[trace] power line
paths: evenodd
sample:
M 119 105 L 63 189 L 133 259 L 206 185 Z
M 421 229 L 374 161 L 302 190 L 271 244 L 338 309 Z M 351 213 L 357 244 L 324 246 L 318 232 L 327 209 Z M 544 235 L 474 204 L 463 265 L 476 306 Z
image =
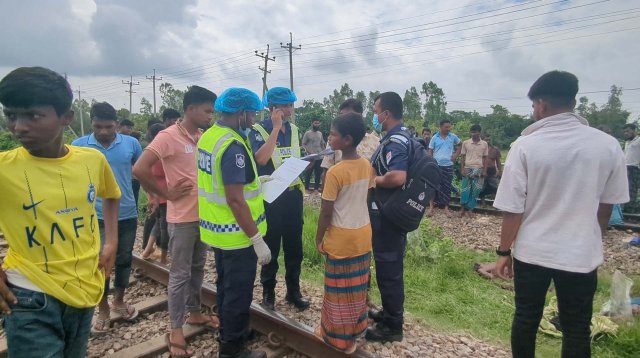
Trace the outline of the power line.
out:
M 162 80 L 162 77 L 156 77 L 156 71 L 157 70 L 153 69 L 153 74 L 151 77 L 147 76 L 146 79 L 151 80 L 152 80 L 153 86 L 153 108 L 154 116 L 158 115 L 157 114 L 156 109 L 156 80 Z

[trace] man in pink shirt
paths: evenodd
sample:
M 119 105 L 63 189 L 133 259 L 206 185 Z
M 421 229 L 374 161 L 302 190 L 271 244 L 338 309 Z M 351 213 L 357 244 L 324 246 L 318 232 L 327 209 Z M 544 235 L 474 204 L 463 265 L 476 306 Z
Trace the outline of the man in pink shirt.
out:
M 214 103 L 217 97 L 214 93 L 202 87 L 192 86 L 185 94 L 183 103 L 184 117 L 175 124 L 160 132 L 156 137 L 145 149 L 142 155 L 134 167 L 134 173 L 145 190 L 167 200 L 167 219 L 170 239 L 169 246 L 172 258 L 168 289 L 168 302 L 171 325 L 171 333 L 167 335 L 167 342 L 172 356 L 189 356 L 194 353 L 187 346 L 182 327 L 185 322 L 186 312 L 190 313 L 185 323 L 216 329 L 219 325 L 217 318 L 201 314 L 200 293 L 203 280 L 207 249 L 205 244 L 200 241 L 199 227 L 196 159 L 197 143 L 204 129 L 209 128 L 212 117 Z M 159 187 L 153 177 L 152 167 L 160 160 L 165 173 L 167 189 Z

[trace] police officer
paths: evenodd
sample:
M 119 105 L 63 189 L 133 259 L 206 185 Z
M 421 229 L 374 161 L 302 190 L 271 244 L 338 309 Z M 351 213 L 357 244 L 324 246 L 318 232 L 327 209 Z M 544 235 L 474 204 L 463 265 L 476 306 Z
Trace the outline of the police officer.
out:
M 215 110 L 221 113 L 221 119 L 205 132 L 198 143 L 198 194 L 201 240 L 214 248 L 217 277 L 217 302 L 221 323 L 219 357 L 266 357 L 266 353 L 259 351 L 250 352 L 246 348 L 246 341 L 249 334 L 249 318 L 257 263 L 263 265 L 271 261 L 271 252 L 263 239 L 267 226 L 257 167 L 252 157 L 246 135 L 254 121 L 257 111 L 262 110 L 262 103 L 256 94 L 244 88 L 229 88 L 220 95 L 215 103 Z
M 263 286 L 263 306 L 273 310 L 275 305 L 275 297 L 276 275 L 279 267 L 277 258 L 280 252 L 281 242 L 283 247 L 286 273 L 285 278 L 287 290 L 286 300 L 301 310 L 309 307 L 309 301 L 302 296 L 299 283 L 303 252 L 302 245 L 303 211 L 303 185 L 299 178 L 274 201 L 269 204 L 265 203 L 268 228 L 265 239 L 273 256 L 273 260 L 261 268 L 261 282 Z M 263 97 L 263 105 L 269 108 L 272 117 L 254 125 L 249 137 L 258 169 L 259 175 L 270 175 L 288 157 L 301 157 L 299 132 L 296 126 L 288 121 L 293 113 L 293 104 L 297 99 L 294 93 L 286 87 L 273 87 Z
M 372 157 L 372 164 L 376 173 L 376 188 L 374 194 L 375 199 L 369 206 L 373 236 L 372 240 L 377 282 L 381 296 L 383 310 L 379 311 L 370 311 L 369 315 L 377 323 L 375 327 L 367 330 L 366 339 L 372 341 L 401 341 L 403 336 L 403 308 L 404 300 L 403 263 L 405 251 L 407 234 L 382 214 L 375 202 L 381 202 L 395 191 L 400 189 L 406 181 L 409 162 L 409 141 L 406 136 L 398 134 L 403 131 L 409 135 L 402 123 L 403 111 L 403 105 L 401 97 L 395 92 L 385 92 L 376 97 L 374 104 L 374 115 L 372 121 L 374 128 L 379 132 L 386 131 L 387 135 L 382 138 L 381 143 L 387 143 L 380 146 Z

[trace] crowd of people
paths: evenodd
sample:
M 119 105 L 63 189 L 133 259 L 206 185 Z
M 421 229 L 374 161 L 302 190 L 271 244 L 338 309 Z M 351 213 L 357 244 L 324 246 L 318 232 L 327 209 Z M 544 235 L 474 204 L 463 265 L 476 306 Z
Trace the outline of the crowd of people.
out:
M 297 97 L 289 88 L 273 87 L 262 98 L 246 88 L 227 88 L 219 96 L 207 89 L 192 85 L 184 95 L 182 113 L 170 108 L 163 112 L 163 121 L 150 121 L 144 150 L 132 133 L 133 122 L 118 119 L 114 107 L 104 101 L 92 104 L 90 117 L 93 133 L 65 145 L 64 130 L 74 118 L 71 88 L 63 76 L 42 67 L 22 67 L 0 80 L 0 99 L 11 130 L 23 146 L 0 154 L 0 181 L 4 184 L 0 204 L 0 227 L 10 247 L 0 274 L 0 300 L 10 357 L 85 356 L 89 335 L 109 332 L 112 310 L 128 322 L 137 319 L 138 311 L 126 299 L 138 222 L 136 185 L 143 187 L 150 201 L 143 232 L 142 256 L 149 259 L 159 247 L 161 263 L 169 264 L 168 303 L 170 330 L 164 337 L 172 357 L 187 357 L 193 354 L 182 329 L 186 323 L 219 332 L 219 357 L 267 357 L 264 352 L 247 350 L 247 342 L 253 337 L 248 316 L 259 266 L 263 307 L 275 311 L 278 256 L 284 251 L 285 301 L 303 311 L 311 305 L 300 288 L 304 192 L 322 191 L 316 238 L 317 250 L 326 257 L 324 295 L 317 336 L 333 348 L 348 353 L 356 351 L 360 339 L 377 342 L 402 341 L 404 321 L 404 260 L 408 233 L 390 220 L 380 206 L 380 199 L 403 190 L 410 177 L 415 145 L 422 145 L 436 161 L 442 181 L 426 215 L 431 215 L 438 205 L 449 215 L 455 163 L 460 157 L 460 216 L 470 215 L 483 195 L 497 193 L 494 206 L 504 212 L 496 269 L 498 277 L 515 279 L 515 313 L 512 330 L 513 357 L 534 357 L 536 334 L 551 279 L 556 287 L 563 335 L 562 357 L 590 357 L 589 323 L 597 279 L 597 268 L 602 262 L 601 230 L 606 228 L 614 204 L 626 203 L 640 181 L 640 149 L 633 124 L 625 127 L 627 159 L 616 139 L 589 126 L 585 119 L 573 113 L 579 80 L 568 72 L 552 71 L 539 78 L 529 89 L 534 121 L 513 144 L 503 170 L 500 152 L 477 124 L 470 128 L 470 139 L 463 141 L 451 131 L 451 122 L 443 120 L 435 134 L 425 127 L 420 137 L 403 123 L 403 99 L 395 92 L 383 92 L 375 98 L 370 131 L 364 121 L 362 103 L 352 98 L 344 102 L 325 142 L 317 120 L 303 136 L 290 120 Z M 302 158 L 305 154 L 328 154 L 310 161 L 305 182 L 298 177 L 274 202 L 266 203 L 261 188 L 289 157 Z M 202 312 L 200 296 L 209 248 L 214 251 L 218 312 L 209 315 Z M 372 260 L 383 309 L 370 311 L 368 303 Z M 268 109 L 270 117 L 256 122 L 256 113 Z M 113 302 L 106 300 L 113 275 Z M 211 124 L 214 110 L 220 118 Z

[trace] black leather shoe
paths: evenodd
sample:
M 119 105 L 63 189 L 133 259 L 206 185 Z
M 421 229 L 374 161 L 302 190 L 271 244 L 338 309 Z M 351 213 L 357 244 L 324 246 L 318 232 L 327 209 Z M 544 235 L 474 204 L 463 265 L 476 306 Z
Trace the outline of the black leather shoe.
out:
M 265 287 L 263 294 L 263 298 L 262 305 L 266 308 L 272 310 L 276 309 L 275 308 L 275 290 L 273 289 L 266 289 Z
M 370 309 L 368 312 L 368 317 L 377 323 L 382 322 L 383 318 L 384 315 L 382 310 L 378 310 Z
M 301 310 L 303 310 L 307 309 L 310 305 L 310 301 L 302 296 L 300 293 L 296 293 L 298 294 L 287 295 L 286 300 L 288 302 L 292 304 L 297 308 Z
M 402 341 L 403 337 L 403 333 L 402 329 L 393 329 L 379 322 L 375 327 L 367 329 L 365 337 L 367 341 L 380 342 L 385 342 Z

